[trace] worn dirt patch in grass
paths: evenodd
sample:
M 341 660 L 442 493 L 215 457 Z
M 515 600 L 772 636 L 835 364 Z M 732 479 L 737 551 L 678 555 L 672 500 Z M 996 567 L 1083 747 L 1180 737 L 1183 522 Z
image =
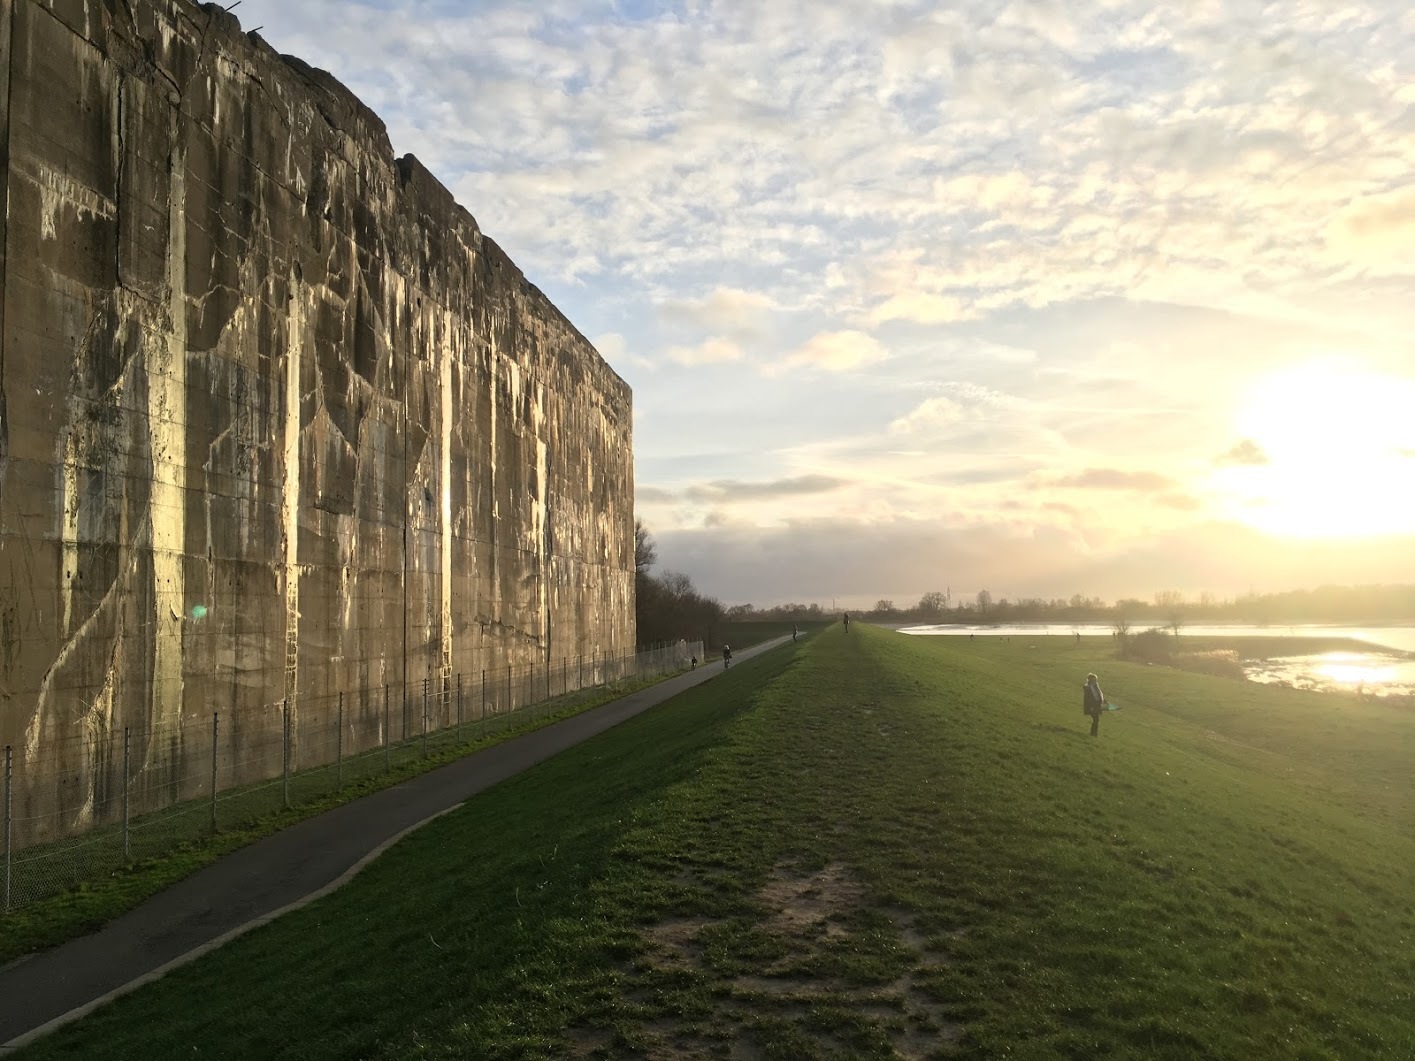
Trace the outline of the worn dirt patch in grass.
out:
M 677 918 L 648 927 L 646 933 L 650 946 L 647 957 L 650 964 L 659 969 L 687 968 L 698 969 L 702 967 L 702 948 L 698 940 L 703 929 L 715 922 L 706 918 Z
M 800 939 L 822 934 L 828 938 L 848 935 L 840 921 L 857 907 L 866 891 L 841 862 L 833 862 L 814 873 L 804 875 L 788 866 L 778 865 L 757 896 L 757 900 L 774 912 L 763 928 L 772 934 Z
M 949 958 L 932 947 L 908 910 L 887 909 L 899 944 L 914 957 L 907 972 L 886 983 L 861 984 L 839 975 L 819 974 L 811 971 L 832 947 L 849 947 L 862 910 L 873 906 L 868 888 L 844 862 L 834 861 L 809 871 L 790 863 L 778 863 L 752 899 L 761 916 L 756 929 L 775 941 L 782 956 L 762 964 L 759 970 L 714 977 L 705 957 L 705 938 L 727 923 L 725 918 L 672 918 L 644 928 L 648 967 L 664 971 L 691 969 L 714 979 L 711 1017 L 692 1022 L 668 1015 L 651 1021 L 642 1029 L 656 1045 L 648 1057 L 762 1057 L 756 1039 L 763 1025 L 788 1025 L 795 1042 L 815 1056 L 851 1056 L 850 1045 L 833 1032 L 822 1014 L 848 1012 L 850 1025 L 886 1040 L 896 1058 L 921 1059 L 944 1053 L 963 1036 L 962 1026 L 945 1018 L 942 1009 L 917 979 Z

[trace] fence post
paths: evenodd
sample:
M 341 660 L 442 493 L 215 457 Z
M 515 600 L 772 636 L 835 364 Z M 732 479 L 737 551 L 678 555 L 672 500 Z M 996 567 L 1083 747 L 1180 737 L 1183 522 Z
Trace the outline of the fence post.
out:
M 129 785 L 130 755 L 130 728 L 125 726 L 124 733 L 123 761 L 122 806 L 123 830 L 123 851 L 125 862 L 130 855 L 129 816 Z
M 338 732 L 336 740 L 336 783 L 337 789 L 342 790 L 342 760 L 344 701 L 344 695 L 342 689 L 338 695 Z
M 282 795 L 284 809 L 288 810 L 290 806 L 289 789 L 290 765 L 290 723 L 289 702 L 287 697 L 282 703 L 283 725 L 283 734 Z
M 480 734 L 484 739 L 486 731 L 487 686 L 487 673 L 485 668 L 481 669 L 481 698 L 480 721 Z
M 457 722 L 457 743 L 459 746 L 462 742 L 463 714 L 463 693 L 462 674 L 458 672 L 456 678 L 456 700 Z
M 4 809 L 4 870 L 3 913 L 8 914 L 11 901 L 12 832 L 12 747 L 8 744 L 5 748 Z
M 218 756 L 219 712 L 213 712 L 212 735 L 212 760 L 210 822 L 212 834 L 217 833 L 217 786 Z
M 422 684 L 422 753 L 425 758 L 428 753 L 428 705 L 429 677 L 424 677 Z
M 383 707 L 384 724 L 383 729 L 383 740 L 385 756 L 385 772 L 391 769 L 390 755 L 389 710 L 389 686 L 386 682 L 384 686 Z

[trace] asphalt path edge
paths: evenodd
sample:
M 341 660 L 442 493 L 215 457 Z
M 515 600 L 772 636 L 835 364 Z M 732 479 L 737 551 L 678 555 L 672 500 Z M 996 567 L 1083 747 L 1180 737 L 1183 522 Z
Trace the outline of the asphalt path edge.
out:
M 237 938 L 280 917 L 310 904 L 340 888 L 385 852 L 410 834 L 437 819 L 453 812 L 465 805 L 464 801 L 429 816 L 388 838 L 371 850 L 334 880 L 312 892 L 280 908 L 258 916 L 91 1001 L 68 1011 L 0 1046 L 0 1055 L 19 1050 L 64 1025 L 82 1018 L 102 1006 L 163 977 L 169 972 L 193 961 Z

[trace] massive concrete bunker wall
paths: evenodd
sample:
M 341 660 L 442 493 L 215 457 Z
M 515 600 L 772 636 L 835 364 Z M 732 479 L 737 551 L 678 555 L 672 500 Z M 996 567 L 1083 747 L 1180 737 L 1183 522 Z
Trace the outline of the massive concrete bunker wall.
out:
M 79 818 L 110 770 L 90 737 L 132 726 L 149 737 L 132 753 L 147 765 L 184 754 L 169 728 L 218 711 L 235 722 L 238 743 L 281 738 L 280 700 L 299 705 L 338 690 L 477 674 L 483 668 L 634 649 L 631 397 L 628 387 L 414 158 L 395 159 L 382 122 L 330 76 L 276 52 L 217 6 L 178 0 L 0 0 L 0 220 L 0 314 L 0 738 L 23 760 L 79 748 L 63 766 L 65 794 L 23 793 L 24 800 L 69 802 Z M 371 714 L 351 724 L 366 737 L 382 723 Z

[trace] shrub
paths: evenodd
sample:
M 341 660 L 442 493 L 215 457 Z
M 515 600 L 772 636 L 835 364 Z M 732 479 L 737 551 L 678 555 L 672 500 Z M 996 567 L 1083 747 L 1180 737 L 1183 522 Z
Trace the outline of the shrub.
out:
M 1131 634 L 1121 639 L 1119 653 L 1122 658 L 1139 660 L 1150 663 L 1169 663 L 1172 655 L 1172 639 L 1170 634 L 1162 629 L 1154 628 L 1135 634 Z

